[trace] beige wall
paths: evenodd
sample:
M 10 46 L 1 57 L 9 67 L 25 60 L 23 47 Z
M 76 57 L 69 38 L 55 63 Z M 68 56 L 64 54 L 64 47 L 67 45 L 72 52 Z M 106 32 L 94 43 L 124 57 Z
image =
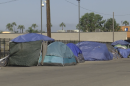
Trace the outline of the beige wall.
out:
M 93 32 L 89 33 L 90 32 L 86 33 L 80 33 L 80 37 L 81 41 L 95 41 L 108 42 L 112 42 L 113 40 L 113 33 L 111 32 Z M 51 36 L 52 34 L 52 38 L 54 38 L 56 40 L 79 40 L 79 33 L 52 33 Z M 127 32 L 115 32 L 114 35 L 115 41 L 118 40 L 125 40 L 127 37 Z M 0 38 L 14 38 L 20 35 L 23 35 L 21 34 L 0 34 Z M 43 35 L 48 35 L 45 33 L 43 33 Z

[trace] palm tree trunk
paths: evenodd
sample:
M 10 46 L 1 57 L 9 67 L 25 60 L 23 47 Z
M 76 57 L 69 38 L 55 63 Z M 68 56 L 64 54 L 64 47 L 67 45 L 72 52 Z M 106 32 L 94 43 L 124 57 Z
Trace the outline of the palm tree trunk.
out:
M 22 28 L 22 32 L 23 34 L 23 30 Z
M 15 32 L 15 26 L 14 28 L 14 34 Z
M 63 31 L 63 27 L 62 25 L 62 29 Z

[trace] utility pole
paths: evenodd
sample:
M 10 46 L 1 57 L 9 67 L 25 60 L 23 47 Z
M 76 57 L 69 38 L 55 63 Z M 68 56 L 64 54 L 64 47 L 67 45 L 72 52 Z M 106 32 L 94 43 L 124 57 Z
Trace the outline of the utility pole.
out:
M 47 36 L 50 37 L 51 37 L 51 26 L 50 13 L 50 0 L 46 0 L 47 4 L 46 2 L 47 15 Z
M 41 1 L 41 6 L 40 4 L 41 8 L 41 36 L 42 34 L 42 0 Z
M 114 41 L 114 11 L 113 13 L 113 43 Z
M 79 20 L 79 44 L 80 42 L 80 0 L 76 0 L 78 1 L 78 10 L 79 18 L 78 16 Z

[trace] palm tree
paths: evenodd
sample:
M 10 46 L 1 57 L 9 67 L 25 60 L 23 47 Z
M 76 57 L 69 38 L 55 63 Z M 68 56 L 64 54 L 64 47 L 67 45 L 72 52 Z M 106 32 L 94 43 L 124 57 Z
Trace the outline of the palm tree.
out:
M 23 34 L 23 29 L 25 29 L 24 25 L 19 25 L 17 29 L 20 29 L 20 33 L 21 33 L 21 29 Z
M 8 31 L 13 31 L 12 26 L 13 25 L 9 23 L 6 25 L 6 29 L 10 30 Z
M 128 21 L 124 21 L 123 23 L 125 26 L 129 25 L 129 22 Z
M 31 27 L 35 28 L 34 29 L 34 31 L 37 26 L 38 28 L 38 25 L 34 24 L 33 23 Z
M 25 29 L 24 25 L 21 25 L 22 32 L 23 34 L 23 29 Z
M 63 22 L 58 26 L 62 27 L 62 31 L 64 26 L 65 28 L 66 26 Z
M 14 21 L 12 24 L 13 28 L 14 27 L 14 33 L 15 31 L 15 27 L 14 26 L 18 26 L 17 25 Z
M 21 32 L 21 25 L 19 25 L 17 29 L 20 29 L 20 34 Z

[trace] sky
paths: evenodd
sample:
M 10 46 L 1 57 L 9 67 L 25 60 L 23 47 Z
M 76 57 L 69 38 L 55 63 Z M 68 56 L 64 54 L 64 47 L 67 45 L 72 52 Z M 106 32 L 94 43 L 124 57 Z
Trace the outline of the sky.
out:
M 7 31 L 6 26 L 9 23 L 16 22 L 17 26 L 15 27 L 16 29 L 18 25 L 24 25 L 26 30 L 34 23 L 35 23 L 39 26 L 36 29 L 40 30 L 41 28 L 41 15 L 40 2 L 41 0 L 17 0 L 13 2 L 7 3 L 3 3 L 5 2 L 12 1 L 10 0 L 0 0 L 0 30 L 3 31 Z M 105 19 L 112 18 L 113 16 L 113 11 L 115 15 L 114 17 L 119 24 L 121 25 L 121 21 L 125 21 L 126 19 L 129 23 L 130 21 L 130 15 L 126 15 L 130 13 L 129 9 L 130 5 L 130 0 L 80 0 L 80 5 L 82 8 L 80 8 L 80 17 L 81 17 L 86 13 L 94 12 L 95 14 L 99 14 L 104 17 L 102 18 Z M 54 0 L 50 0 L 51 20 L 51 25 L 52 23 L 51 31 L 53 32 L 57 32 L 57 30 L 61 30 L 63 28 L 58 26 L 63 22 L 67 25 L 66 26 L 64 29 L 65 30 L 75 30 L 78 23 L 78 6 L 74 6 L 77 5 L 79 5 L 78 4 L 77 0 Z M 47 31 L 46 24 L 46 4 L 45 7 L 42 8 L 42 17 L 43 24 L 42 22 L 43 27 L 43 31 Z M 118 16 L 120 15 L 125 15 L 123 16 Z M 110 15 L 105 15 L 108 14 Z M 75 5 L 73 5 L 74 3 Z M 46 0 L 43 0 L 44 1 Z M 2 3 L 4 4 L 1 4 Z

